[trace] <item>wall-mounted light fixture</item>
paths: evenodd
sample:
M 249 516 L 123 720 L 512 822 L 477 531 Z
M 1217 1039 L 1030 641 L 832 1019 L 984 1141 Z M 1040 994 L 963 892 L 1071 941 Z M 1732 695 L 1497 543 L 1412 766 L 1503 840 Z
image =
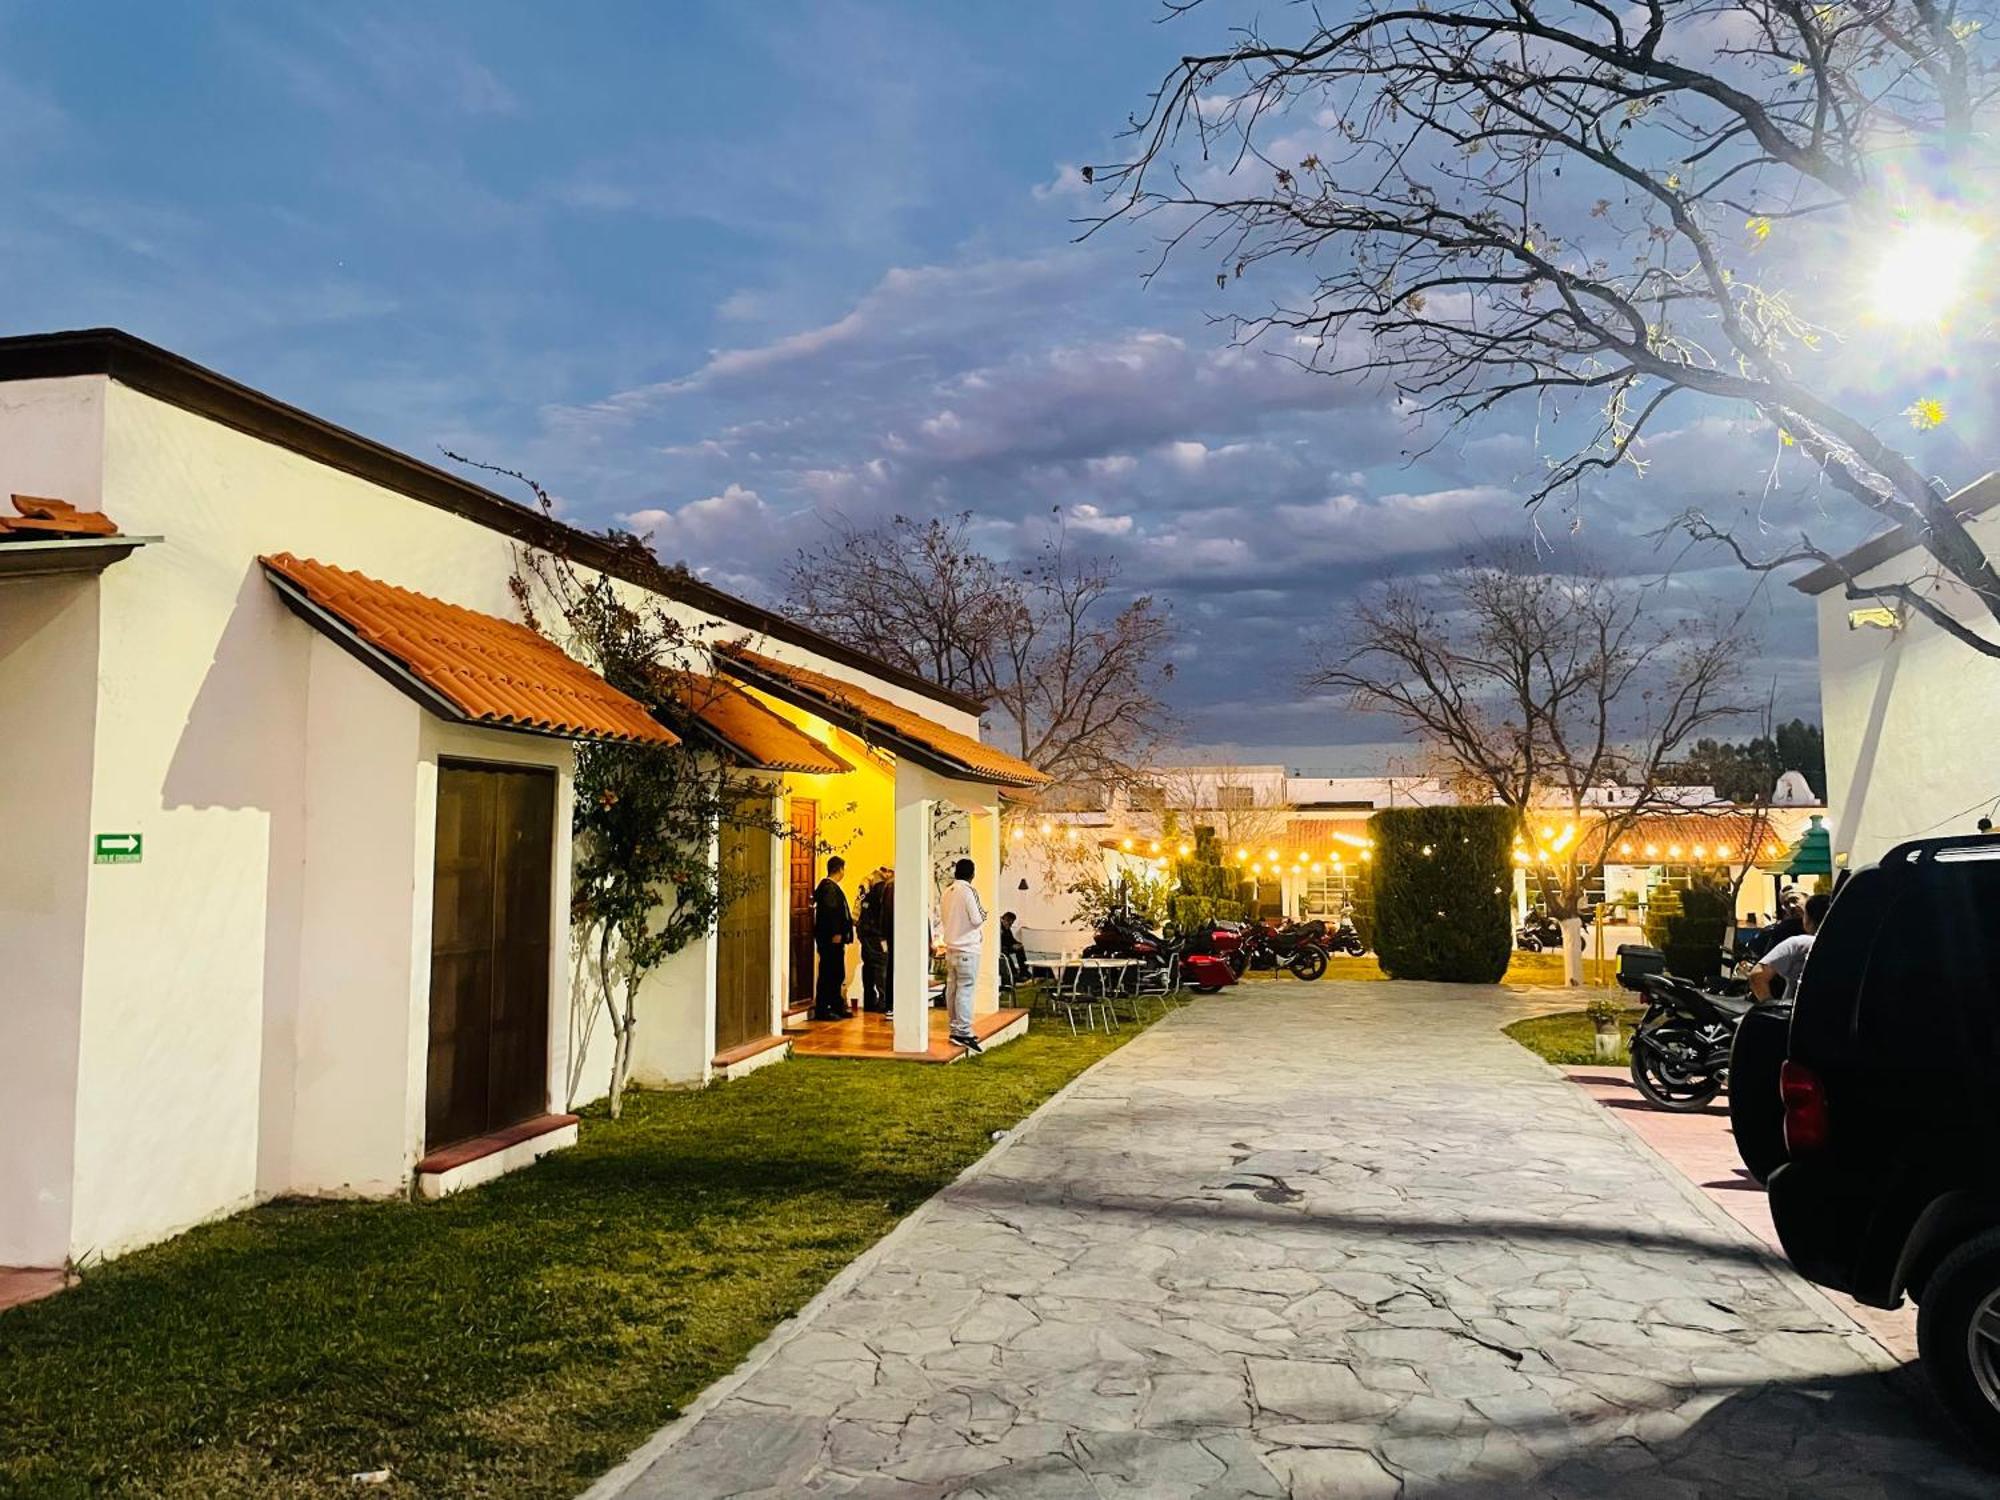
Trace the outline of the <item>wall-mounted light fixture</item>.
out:
M 1874 627 L 1895 631 L 1901 628 L 1903 622 L 1898 610 L 1886 605 L 1872 605 L 1850 609 L 1848 616 L 1848 626 L 1851 631 L 1867 627 Z

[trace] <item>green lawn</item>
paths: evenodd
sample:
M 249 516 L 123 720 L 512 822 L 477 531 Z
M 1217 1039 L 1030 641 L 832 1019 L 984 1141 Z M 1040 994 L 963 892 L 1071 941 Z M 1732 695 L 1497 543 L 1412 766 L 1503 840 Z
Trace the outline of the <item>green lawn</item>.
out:
M 1515 949 L 1502 983 L 1523 985 L 1559 987 L 1563 984 L 1562 957 L 1554 952 L 1529 953 Z M 1373 952 L 1357 958 L 1343 955 L 1330 957 L 1324 979 L 1374 981 L 1386 979 Z M 1584 962 L 1584 977 L 1587 985 L 1611 985 L 1616 969 L 1615 960 L 1606 959 L 1602 964 L 1588 956 Z M 1259 971 L 1253 978 L 1273 978 L 1269 971 Z
M 1504 1028 L 1505 1034 L 1552 1064 L 1567 1066 L 1602 1062 L 1621 1067 L 1629 1065 L 1629 1054 L 1622 1042 L 1614 1059 L 1598 1059 L 1594 1049 L 1594 1028 L 1586 1014 L 1581 1010 L 1536 1017 L 1516 1022 Z M 1629 1038 L 1632 1028 L 1643 1017 L 1644 1009 L 1628 1009 L 1621 1014 L 1621 1037 Z
M 990 1147 L 990 1139 L 1132 1033 L 1076 1036 L 1043 1021 L 1029 1037 L 959 1066 L 799 1060 L 705 1092 L 633 1094 L 620 1123 L 587 1115 L 580 1145 L 509 1178 L 437 1204 L 290 1202 L 257 1209 L 91 1271 L 76 1290 L 0 1315 L 0 1494 L 44 1497 L 107 1493 L 213 1497 L 353 1494 L 352 1473 L 391 1467 L 395 1482 L 358 1493 L 439 1496 L 569 1496 L 618 1461 L 892 1225 Z

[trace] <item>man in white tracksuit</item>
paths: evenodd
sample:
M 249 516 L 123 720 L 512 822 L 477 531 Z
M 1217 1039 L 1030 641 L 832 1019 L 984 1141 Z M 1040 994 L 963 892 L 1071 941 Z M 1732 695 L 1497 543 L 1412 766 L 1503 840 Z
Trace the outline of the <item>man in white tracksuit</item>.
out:
M 956 861 L 953 881 L 943 894 L 940 912 L 940 935 L 947 963 L 946 993 L 951 1041 L 975 1054 L 983 1050 L 973 1031 L 973 1006 L 987 914 L 971 882 L 976 870 L 971 858 Z

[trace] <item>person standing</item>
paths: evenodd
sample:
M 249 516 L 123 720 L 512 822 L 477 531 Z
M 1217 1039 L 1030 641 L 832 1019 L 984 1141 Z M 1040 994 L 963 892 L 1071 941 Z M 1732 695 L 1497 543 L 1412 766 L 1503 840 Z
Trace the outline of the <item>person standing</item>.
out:
M 858 921 L 858 932 L 862 950 L 862 991 L 864 1012 L 885 1013 L 891 1011 L 894 917 L 894 871 L 883 866 L 862 892 Z
M 941 905 L 940 933 L 947 963 L 946 993 L 950 1041 L 976 1054 L 984 1050 L 973 1032 L 973 1003 L 983 944 L 983 929 L 988 916 L 971 882 L 975 873 L 975 863 L 967 857 L 956 862 L 953 881 L 945 891 Z
M 845 860 L 837 855 L 828 859 L 826 875 L 814 890 L 814 932 L 816 963 L 814 1018 L 820 1020 L 847 1019 L 851 1014 L 845 997 L 847 945 L 854 936 L 854 924 L 846 895 L 838 880 L 845 868 Z

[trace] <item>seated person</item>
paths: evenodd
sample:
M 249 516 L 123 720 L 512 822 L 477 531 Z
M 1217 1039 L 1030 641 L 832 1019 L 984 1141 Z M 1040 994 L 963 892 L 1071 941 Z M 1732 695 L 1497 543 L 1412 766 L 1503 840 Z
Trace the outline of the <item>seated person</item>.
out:
M 1813 945 L 1814 935 L 1830 904 L 1830 896 L 1819 892 L 1803 902 L 1801 913 L 1802 933 L 1783 939 L 1767 950 L 1749 976 L 1750 989 L 1760 1002 L 1780 998 L 1794 988 Z
M 1016 931 L 1017 914 L 1011 911 L 1002 914 L 1000 921 L 1000 978 L 1003 985 L 1009 987 L 1019 984 L 1027 977 L 1027 952 Z

